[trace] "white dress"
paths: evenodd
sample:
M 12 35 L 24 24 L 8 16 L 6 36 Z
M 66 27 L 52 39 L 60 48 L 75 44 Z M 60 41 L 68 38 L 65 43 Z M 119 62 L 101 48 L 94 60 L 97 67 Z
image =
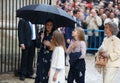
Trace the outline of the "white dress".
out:
M 56 47 L 55 47 L 54 51 L 53 51 L 51 65 L 50 70 L 50 74 L 48 83 L 65 83 L 65 52 L 62 46 L 58 46 Z M 56 69 L 60 69 L 60 70 L 57 76 L 57 80 L 55 81 L 53 81 L 53 77 L 56 70 Z

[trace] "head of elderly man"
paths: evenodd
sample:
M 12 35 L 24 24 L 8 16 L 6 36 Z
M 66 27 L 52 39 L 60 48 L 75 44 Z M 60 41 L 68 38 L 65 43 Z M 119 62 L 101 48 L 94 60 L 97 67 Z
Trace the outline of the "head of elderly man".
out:
M 116 23 L 112 22 L 109 22 L 105 24 L 105 26 L 104 30 L 107 36 L 109 37 L 113 35 L 117 35 L 117 34 L 119 30 L 119 28 L 118 28 Z

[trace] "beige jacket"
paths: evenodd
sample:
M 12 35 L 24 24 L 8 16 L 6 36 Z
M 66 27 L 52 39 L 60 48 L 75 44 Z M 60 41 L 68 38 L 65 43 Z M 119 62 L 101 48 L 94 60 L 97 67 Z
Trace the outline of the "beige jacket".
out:
M 120 39 L 118 38 L 114 35 L 112 36 L 108 38 L 109 37 L 104 38 L 104 40 L 101 46 L 102 46 L 102 45 L 106 47 L 106 51 L 109 56 L 108 62 L 106 66 L 107 67 L 120 67 Z
M 98 16 L 93 17 L 89 16 L 86 18 L 86 23 L 88 24 L 87 29 L 90 30 L 99 30 L 99 26 L 103 25 L 102 24 L 102 21 L 100 17 Z M 88 35 L 91 36 L 94 34 L 90 31 L 88 31 Z M 95 32 L 95 35 L 98 36 L 98 32 Z M 93 21 L 96 20 L 97 24 Z

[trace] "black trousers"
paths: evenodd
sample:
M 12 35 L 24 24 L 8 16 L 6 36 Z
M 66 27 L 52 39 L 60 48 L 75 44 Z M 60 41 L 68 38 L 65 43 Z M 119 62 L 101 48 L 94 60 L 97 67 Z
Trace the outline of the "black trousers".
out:
M 20 68 L 20 75 L 29 76 L 33 75 L 34 71 L 33 73 L 33 62 L 35 54 L 35 41 L 32 40 L 31 43 L 30 47 L 26 47 L 26 49 L 24 50 L 22 50 L 21 65 Z
M 81 59 L 77 60 L 78 61 L 74 64 L 70 65 L 70 68 L 68 76 L 68 82 L 66 83 L 74 83 L 74 79 L 76 82 L 77 83 L 85 83 L 85 69 L 86 71 L 85 66 L 85 60 L 83 59 L 79 60 Z

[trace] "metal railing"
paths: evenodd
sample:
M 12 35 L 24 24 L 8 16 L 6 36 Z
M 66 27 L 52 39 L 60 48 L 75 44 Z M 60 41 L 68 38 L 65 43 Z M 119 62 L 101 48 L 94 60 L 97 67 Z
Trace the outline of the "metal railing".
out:
M 85 29 L 84 32 L 85 30 L 86 38 L 87 46 L 87 50 L 93 50 L 97 51 L 99 46 L 101 45 L 104 38 L 105 37 L 104 30 L 89 30 Z

